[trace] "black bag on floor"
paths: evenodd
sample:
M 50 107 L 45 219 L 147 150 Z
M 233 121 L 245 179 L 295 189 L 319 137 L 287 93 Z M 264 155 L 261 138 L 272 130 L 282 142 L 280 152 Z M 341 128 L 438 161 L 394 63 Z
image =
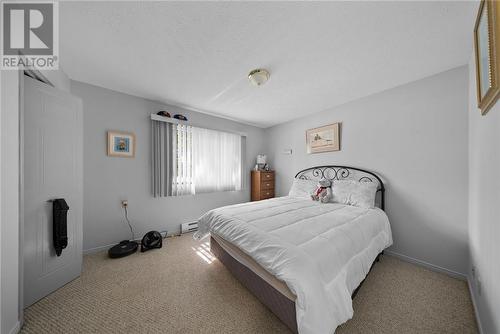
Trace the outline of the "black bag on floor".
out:
M 143 238 L 141 242 L 141 252 L 145 252 L 145 251 L 157 248 L 162 248 L 162 239 L 163 239 L 161 235 L 158 231 L 151 231 L 147 233 L 146 233 Z

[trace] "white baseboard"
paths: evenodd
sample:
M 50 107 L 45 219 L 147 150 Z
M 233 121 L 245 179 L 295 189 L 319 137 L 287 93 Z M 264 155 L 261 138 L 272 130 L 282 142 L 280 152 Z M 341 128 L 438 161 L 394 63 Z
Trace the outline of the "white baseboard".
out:
M 467 282 L 467 277 L 465 274 L 453 271 L 424 261 L 420 260 L 401 254 L 391 251 L 385 250 L 384 253 L 398 258 L 404 261 L 412 263 L 418 265 L 422 266 L 430 270 L 446 274 L 447 275 Z
M 478 327 L 479 333 L 481 334 L 485 333 L 484 332 L 482 328 L 481 320 L 479 315 L 479 311 L 478 310 L 477 305 L 473 291 L 471 282 L 469 278 L 467 278 L 467 282 L 472 302 L 476 320 Z
M 96 253 L 101 251 L 106 250 L 117 244 L 109 244 L 111 245 L 106 245 L 92 248 L 84 250 L 83 251 L 83 255 L 87 255 Z
M 112 247 L 116 245 L 118 243 L 113 243 L 115 244 L 112 244 L 101 246 L 96 247 L 83 250 L 83 255 L 88 255 L 96 253 L 102 251 L 107 250 Z M 161 235 L 165 237 L 177 236 L 179 234 L 175 233 L 171 233 L 164 236 L 164 233 L 166 233 L 166 231 L 160 231 Z M 142 239 L 140 238 L 134 240 L 140 244 Z
M 17 321 L 15 325 L 9 332 L 9 334 L 17 334 L 20 330 L 20 328 L 21 326 L 19 321 Z
M 83 255 L 87 255 L 96 253 L 102 251 L 107 250 L 112 247 L 116 245 L 117 245 L 117 243 L 113 243 L 115 244 L 112 244 L 101 246 L 96 247 L 84 250 L 83 251 Z M 137 239 L 137 238 L 133 240 L 139 243 L 139 244 L 141 243 L 141 239 Z

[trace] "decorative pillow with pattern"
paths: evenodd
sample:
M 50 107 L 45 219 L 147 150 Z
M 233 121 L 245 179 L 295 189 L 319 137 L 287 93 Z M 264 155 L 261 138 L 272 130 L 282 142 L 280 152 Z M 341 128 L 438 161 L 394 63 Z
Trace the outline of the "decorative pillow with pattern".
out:
M 363 208 L 375 208 L 375 200 L 377 189 L 377 184 L 372 182 L 362 182 L 350 180 L 334 180 L 332 188 L 332 202 L 355 206 Z

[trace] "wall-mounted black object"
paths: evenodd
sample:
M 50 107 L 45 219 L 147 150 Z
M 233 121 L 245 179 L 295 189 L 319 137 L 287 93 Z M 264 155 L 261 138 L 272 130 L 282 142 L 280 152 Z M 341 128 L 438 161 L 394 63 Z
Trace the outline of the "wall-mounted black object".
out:
M 143 238 L 141 242 L 141 252 L 145 252 L 145 251 L 162 247 L 162 238 L 161 234 L 157 231 L 151 231 L 147 233 L 146 233 Z
M 53 209 L 53 242 L 56 253 L 57 256 L 61 256 L 62 250 L 66 248 L 68 244 L 67 229 L 67 212 L 69 209 L 69 207 L 64 199 L 60 198 L 52 201 Z
M 118 244 L 112 247 L 108 250 L 108 254 L 110 258 L 119 258 L 127 256 L 132 254 L 136 252 L 138 248 L 138 243 L 134 241 L 124 240 Z

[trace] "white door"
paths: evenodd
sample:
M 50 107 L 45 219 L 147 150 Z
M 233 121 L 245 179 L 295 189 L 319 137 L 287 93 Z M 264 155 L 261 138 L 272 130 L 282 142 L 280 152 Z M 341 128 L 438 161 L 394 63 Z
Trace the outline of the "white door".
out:
M 83 132 L 82 109 L 81 100 L 67 93 L 25 76 L 24 85 L 24 236 L 23 244 L 24 260 L 24 306 L 27 307 L 80 275 L 82 263 L 82 207 L 83 203 L 82 164 L 83 145 L 82 138 Z M 68 245 L 58 257 L 53 246 L 52 221 L 52 204 L 50 200 L 64 197 L 69 207 L 67 218 L 67 227 Z

